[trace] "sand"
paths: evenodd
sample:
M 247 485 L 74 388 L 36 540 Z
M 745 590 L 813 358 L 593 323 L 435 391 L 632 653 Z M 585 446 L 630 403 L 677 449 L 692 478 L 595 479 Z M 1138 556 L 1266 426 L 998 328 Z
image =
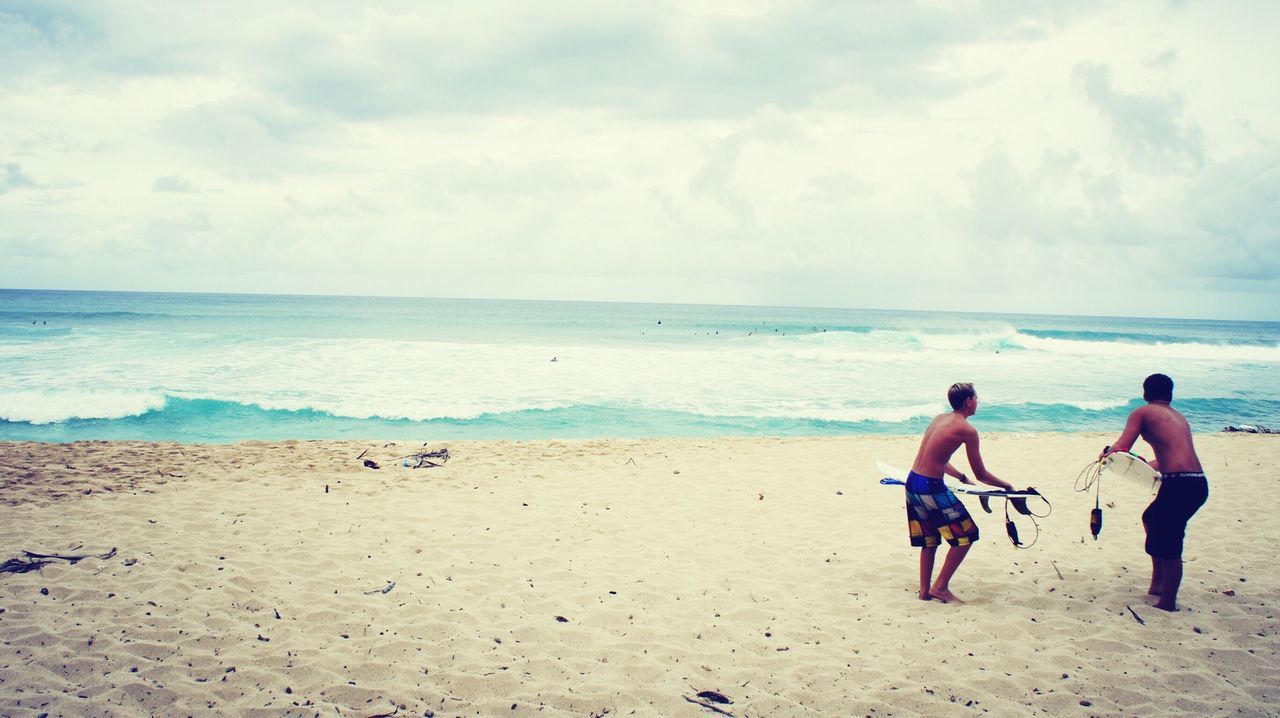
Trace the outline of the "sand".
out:
M 915 437 L 429 443 L 452 453 L 444 467 L 411 470 L 394 461 L 420 446 L 369 441 L 256 443 L 221 446 L 128 443 L 0 444 L 0 560 L 35 553 L 115 555 L 49 563 L 37 572 L 0 574 L 0 715 L 487 716 L 715 716 L 696 694 L 713 690 L 733 701 L 715 707 L 733 716 L 888 715 L 1275 715 L 1280 709 L 1280 589 L 1276 437 L 1220 434 L 1196 438 L 1211 481 L 1211 499 L 1190 524 L 1179 613 L 1159 612 L 1145 594 L 1150 569 L 1139 517 L 1152 494 L 1137 482 L 1103 481 L 1105 524 L 1097 542 L 1087 531 L 1093 496 L 1072 491 L 1077 473 L 1113 435 L 992 435 L 983 440 L 988 466 L 1017 485 L 1036 485 L 1054 504 L 1034 547 L 1016 550 L 1005 537 L 1003 510 L 988 515 L 967 498 L 983 534 L 951 586 L 967 605 L 917 601 L 917 553 L 907 542 L 901 489 L 879 486 L 874 460 L 910 465 Z M 1035 527 L 1019 516 L 1019 533 L 1030 541 Z

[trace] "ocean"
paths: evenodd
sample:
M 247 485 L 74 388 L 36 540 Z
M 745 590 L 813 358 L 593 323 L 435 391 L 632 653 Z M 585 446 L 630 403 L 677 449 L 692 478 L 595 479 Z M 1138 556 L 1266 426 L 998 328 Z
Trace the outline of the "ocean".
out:
M 953 381 L 973 381 L 981 401 L 974 423 L 984 432 L 1120 431 L 1128 412 L 1140 404 L 1142 379 L 1155 371 L 1175 378 L 1175 404 L 1200 432 L 1220 431 L 1227 425 L 1280 425 L 1280 323 L 775 307 L 403 298 L 0 290 L 0 440 L 64 441 L 110 439 L 221 443 L 248 440 L 364 438 L 415 440 L 915 434 L 947 406 L 944 394 Z

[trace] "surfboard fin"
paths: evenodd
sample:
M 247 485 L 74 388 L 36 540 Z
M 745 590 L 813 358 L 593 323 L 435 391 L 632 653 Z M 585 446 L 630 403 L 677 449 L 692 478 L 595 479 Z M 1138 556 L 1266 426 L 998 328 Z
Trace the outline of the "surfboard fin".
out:
M 1032 509 L 1027 508 L 1027 497 L 1018 497 L 1014 498 L 1010 497 L 1009 503 L 1014 504 L 1014 510 L 1024 516 L 1028 516 L 1032 515 Z M 1038 497 L 1039 491 L 1029 487 L 1025 493 Z

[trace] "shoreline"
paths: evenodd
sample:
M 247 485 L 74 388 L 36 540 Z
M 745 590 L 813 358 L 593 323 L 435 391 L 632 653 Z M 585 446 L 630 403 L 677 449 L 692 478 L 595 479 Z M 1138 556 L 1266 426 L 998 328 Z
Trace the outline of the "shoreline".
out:
M 307 441 L 194 444 L 131 442 L 0 442 L 0 560 L 33 553 L 116 555 L 48 564 L 38 571 L 0 576 L 0 711 L 75 715 L 152 712 L 320 715 L 428 714 L 710 715 L 687 699 L 716 690 L 735 702 L 722 708 L 744 715 L 935 715 L 963 707 L 996 715 L 1153 713 L 1268 714 L 1280 689 L 1273 613 L 1280 598 L 1279 551 L 1266 518 L 1280 509 L 1280 497 L 1267 490 L 1280 448 L 1269 436 L 1220 432 L 1195 436 L 1212 487 L 1209 502 L 1189 524 L 1180 612 L 1168 614 L 1149 607 L 1139 514 L 1151 497 L 1140 485 L 1103 479 L 1104 530 L 1096 542 L 1087 533 L 1094 495 L 1072 491 L 1075 476 L 1115 433 L 984 433 L 982 450 L 990 469 L 1016 485 L 1034 485 L 1053 502 L 1034 547 L 1018 551 L 1005 539 L 1002 510 L 986 515 L 972 498 L 965 500 L 983 534 L 951 585 L 967 606 L 915 600 L 916 551 L 908 545 L 900 490 L 878 485 L 874 462 L 909 463 L 919 437 L 881 436 L 429 442 Z M 394 463 L 401 455 L 443 447 L 452 455 L 443 467 L 411 470 Z M 1035 534 L 1025 517 L 1014 515 L 1024 542 Z M 383 468 L 367 469 L 355 458 L 363 450 Z
M 423 441 L 400 438 L 341 437 L 337 438 L 257 438 L 230 440 L 225 442 L 103 438 L 82 438 L 67 440 L 14 439 L 0 438 L 0 450 L 28 445 L 55 447 L 90 446 L 179 447 L 231 449 L 242 446 L 356 445 L 370 447 L 392 444 L 402 447 L 472 445 L 639 443 L 654 442 L 703 442 L 714 441 L 739 442 L 901 440 L 919 440 L 920 432 L 892 433 L 773 435 L 732 434 L 703 436 L 630 436 L 450 439 L 434 439 Z M 1113 431 L 986 431 L 978 427 L 982 438 L 1022 439 L 1039 437 L 1056 438 L 1082 437 L 1113 438 L 1120 434 L 1121 424 Z M 1210 433 L 1195 433 L 1196 438 L 1211 436 L 1280 435 L 1280 432 L 1229 431 L 1224 429 Z

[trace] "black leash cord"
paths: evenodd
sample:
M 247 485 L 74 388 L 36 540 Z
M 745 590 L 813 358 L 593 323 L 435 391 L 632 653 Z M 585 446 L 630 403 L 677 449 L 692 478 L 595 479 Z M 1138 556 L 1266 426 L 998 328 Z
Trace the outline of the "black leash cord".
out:
M 1090 532 L 1096 542 L 1103 526 L 1103 514 L 1100 505 L 1100 478 L 1102 470 L 1102 460 L 1098 459 L 1086 465 L 1078 475 L 1074 487 L 1075 491 L 1087 493 L 1091 489 L 1096 488 L 1095 501 L 1095 506 L 1090 513 Z M 1106 447 L 1104 453 L 1111 447 Z

